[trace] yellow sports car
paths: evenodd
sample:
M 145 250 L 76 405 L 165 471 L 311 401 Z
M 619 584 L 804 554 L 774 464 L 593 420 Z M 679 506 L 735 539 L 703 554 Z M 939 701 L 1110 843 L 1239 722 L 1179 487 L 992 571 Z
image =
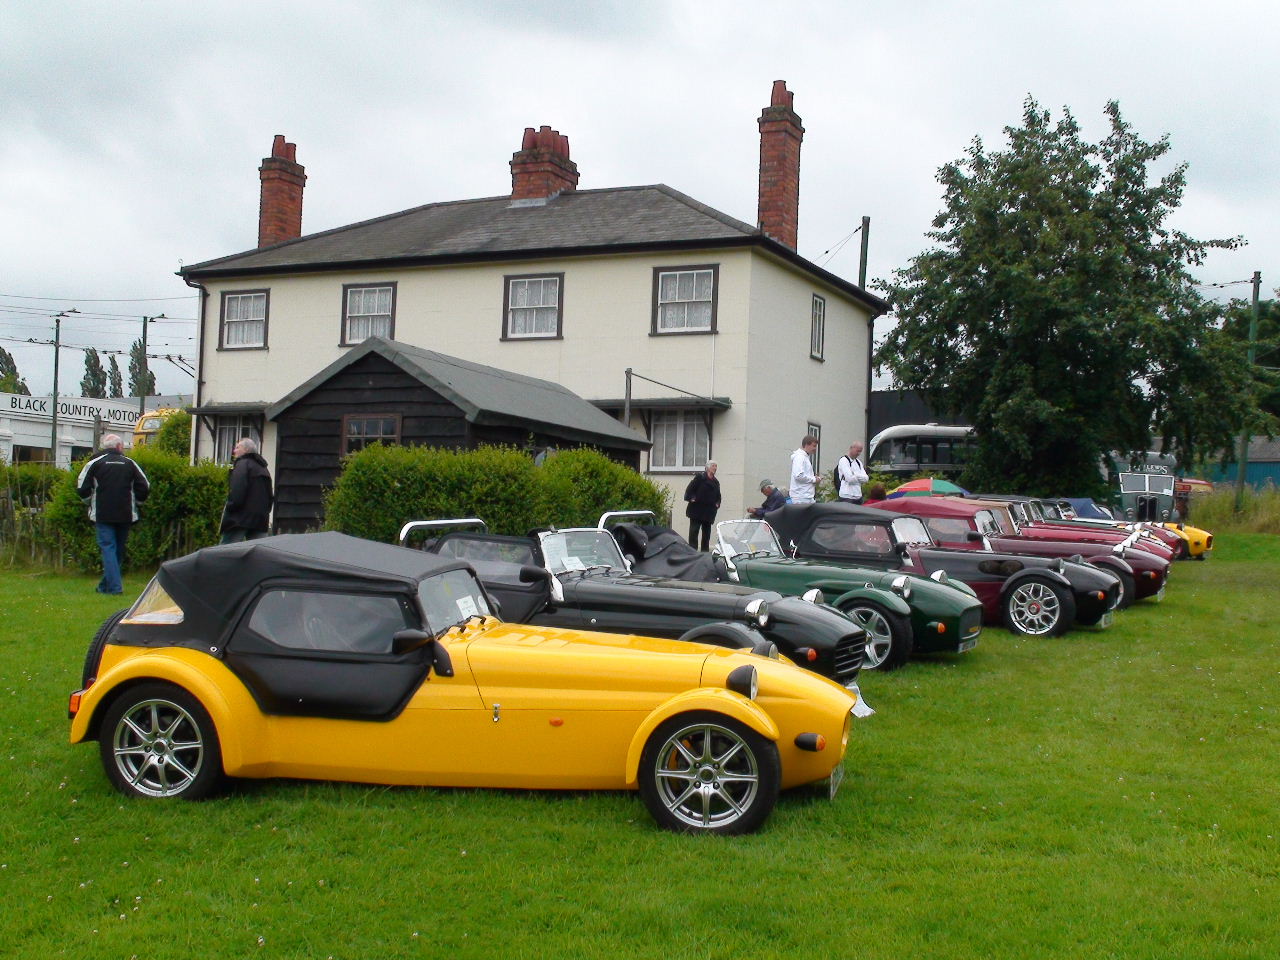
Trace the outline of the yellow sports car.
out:
M 1183 523 L 1165 523 L 1158 525 L 1177 534 L 1185 541 L 1188 557 L 1204 561 L 1212 551 L 1213 535 L 1206 530 Z
M 685 832 L 745 833 L 764 822 L 782 789 L 819 781 L 838 787 L 857 694 L 788 662 L 751 652 L 677 641 L 501 623 L 467 563 L 332 533 L 275 537 L 206 549 L 164 564 L 133 607 L 107 620 L 89 646 L 81 689 L 70 695 L 71 742 L 98 741 L 106 775 L 121 792 L 146 797 L 202 797 L 214 791 L 225 777 L 295 777 L 403 785 L 575 789 L 637 789 L 659 825 Z

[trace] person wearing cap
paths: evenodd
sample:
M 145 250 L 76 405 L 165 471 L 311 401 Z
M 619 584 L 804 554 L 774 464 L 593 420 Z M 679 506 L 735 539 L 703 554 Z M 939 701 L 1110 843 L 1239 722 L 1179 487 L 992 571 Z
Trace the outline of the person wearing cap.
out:
M 751 507 L 746 511 L 751 517 L 762 517 L 786 504 L 786 498 L 774 485 L 770 479 L 763 479 L 759 486 L 760 492 L 765 495 L 765 500 L 760 507 Z

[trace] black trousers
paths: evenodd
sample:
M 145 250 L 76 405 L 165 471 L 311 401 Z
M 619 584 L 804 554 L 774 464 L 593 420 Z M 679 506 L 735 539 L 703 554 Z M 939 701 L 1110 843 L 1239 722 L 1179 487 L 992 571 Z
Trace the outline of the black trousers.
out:
M 701 546 L 698 548 L 705 553 L 709 550 L 710 535 L 712 521 L 707 521 L 695 519 L 690 519 L 690 526 L 688 540 L 690 546 L 698 547 L 698 540 L 699 530 L 701 533 Z
M 863 495 L 856 498 L 848 498 L 842 497 L 838 498 L 840 502 L 844 502 L 859 505 L 863 504 L 864 500 Z

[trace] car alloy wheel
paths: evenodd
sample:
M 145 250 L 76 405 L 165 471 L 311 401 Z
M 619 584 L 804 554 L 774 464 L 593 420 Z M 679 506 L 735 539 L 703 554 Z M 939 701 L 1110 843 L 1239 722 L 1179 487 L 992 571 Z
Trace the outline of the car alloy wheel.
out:
M 1061 620 L 1062 607 L 1057 594 L 1050 585 L 1039 581 L 1028 581 L 1014 588 L 1007 605 L 1009 617 L 1017 632 L 1035 636 L 1051 635 Z
M 686 832 L 745 833 L 755 829 L 767 816 L 776 801 L 780 780 L 777 747 L 739 722 L 718 714 L 708 712 L 680 715 L 661 725 L 647 744 L 641 762 L 641 793 L 657 822 L 670 829 Z
M 891 626 L 883 613 L 876 608 L 863 606 L 859 606 L 849 610 L 847 615 L 866 632 L 867 636 L 863 667 L 867 669 L 875 669 L 881 666 L 888 657 L 892 648 L 893 638 Z
M 112 782 L 123 792 L 151 798 L 200 797 L 209 793 L 222 777 L 220 751 L 215 729 L 205 709 L 186 692 L 169 684 L 151 683 L 126 690 L 112 705 L 105 716 L 100 736 L 100 746 L 105 769 Z

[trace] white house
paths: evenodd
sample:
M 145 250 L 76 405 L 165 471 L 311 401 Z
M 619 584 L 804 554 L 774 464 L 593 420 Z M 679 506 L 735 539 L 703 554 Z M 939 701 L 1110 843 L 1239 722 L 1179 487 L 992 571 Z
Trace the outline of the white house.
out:
M 639 468 L 673 488 L 677 506 L 688 478 L 710 458 L 717 460 L 724 499 L 721 516 L 736 516 L 759 499 L 758 482 L 766 476 L 785 486 L 790 453 L 806 433 L 820 434 L 819 469 L 828 469 L 848 442 L 866 439 L 871 324 L 888 304 L 800 256 L 795 250 L 802 127 L 784 83 L 779 80 L 761 117 L 760 226 L 745 224 L 665 185 L 580 190 L 567 139 L 550 128 L 528 129 L 511 162 L 513 189 L 509 196 L 431 204 L 307 236 L 300 236 L 304 170 L 281 135 L 262 168 L 259 248 L 186 267 L 180 275 L 202 291 L 193 454 L 226 460 L 238 436 L 260 435 L 267 460 L 308 456 L 306 449 L 281 450 L 267 409 L 370 335 L 558 383 L 620 418 L 629 396 L 630 424 L 653 442 Z M 343 416 L 342 429 L 363 442 L 391 420 Z

